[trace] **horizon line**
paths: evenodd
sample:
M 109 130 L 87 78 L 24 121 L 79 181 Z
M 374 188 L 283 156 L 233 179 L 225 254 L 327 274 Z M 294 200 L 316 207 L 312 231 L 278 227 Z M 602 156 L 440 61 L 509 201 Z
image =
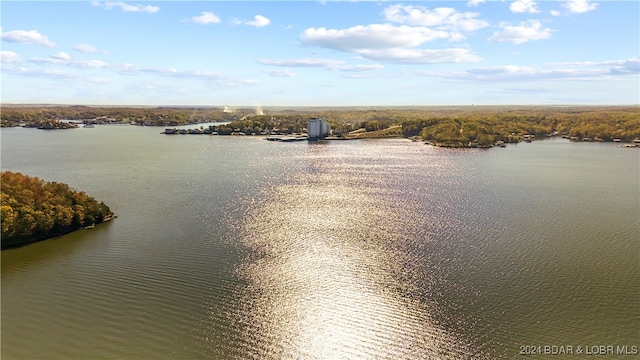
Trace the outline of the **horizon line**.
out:
M 390 104 L 376 105 L 353 104 L 351 105 L 289 105 L 285 104 L 273 105 L 248 105 L 250 104 L 234 105 L 223 104 L 221 105 L 201 105 L 197 104 L 183 105 L 171 104 L 167 105 L 161 104 L 113 104 L 59 103 L 4 103 L 0 102 L 0 106 L 62 106 L 66 107 L 75 106 L 98 107 L 155 107 L 186 108 L 203 107 L 213 108 L 218 107 L 222 108 L 226 107 L 241 108 L 263 108 L 286 107 L 304 108 L 315 107 L 339 108 L 356 107 L 366 107 L 370 108 L 391 107 L 503 107 L 508 106 L 531 107 L 569 107 L 573 106 L 592 107 L 599 107 L 640 106 L 640 103 L 630 104 L 583 104 L 579 103 L 569 104 L 436 104 L 422 104 L 394 105 Z

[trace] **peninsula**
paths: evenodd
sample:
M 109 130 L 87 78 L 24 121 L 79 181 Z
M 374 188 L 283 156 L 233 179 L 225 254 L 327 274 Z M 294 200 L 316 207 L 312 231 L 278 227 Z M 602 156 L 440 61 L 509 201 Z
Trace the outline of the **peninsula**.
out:
M 66 184 L 54 182 L 46 182 L 36 177 L 32 177 L 17 173 L 5 171 L 1 175 L 2 186 L 1 193 L 1 249 L 5 249 L 21 246 L 85 228 L 91 228 L 96 224 L 108 221 L 115 217 L 107 205 L 94 199 L 83 192 L 73 190 Z

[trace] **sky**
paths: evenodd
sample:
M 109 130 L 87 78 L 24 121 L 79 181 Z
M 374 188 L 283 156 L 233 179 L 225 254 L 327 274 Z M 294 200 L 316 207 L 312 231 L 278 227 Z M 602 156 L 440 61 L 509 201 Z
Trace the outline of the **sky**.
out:
M 240 106 L 356 106 L 431 105 L 619 105 L 640 104 L 640 1 L 551 0 L 374 1 L 126 1 L 3 1 L 0 5 L 1 103 L 29 104 Z

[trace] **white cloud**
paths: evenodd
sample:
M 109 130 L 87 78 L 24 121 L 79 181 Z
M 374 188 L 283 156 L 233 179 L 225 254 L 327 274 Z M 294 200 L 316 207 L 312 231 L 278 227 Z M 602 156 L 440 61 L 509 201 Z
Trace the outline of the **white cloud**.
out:
M 251 26 L 259 27 L 263 27 L 266 26 L 270 24 L 270 20 L 267 18 L 261 15 L 256 15 L 252 21 L 248 21 L 244 24 Z
M 16 53 L 11 51 L 0 51 L 0 62 L 5 63 L 17 63 L 21 62 L 20 56 Z
M 184 74 L 172 68 L 164 68 L 146 67 L 128 63 L 122 63 L 111 67 L 120 74 L 125 75 L 142 75 L 149 74 L 165 76 L 173 76 L 184 75 Z
M 108 68 L 112 66 L 104 61 L 98 60 L 73 60 L 67 53 L 63 52 L 58 53 L 54 54 L 47 58 L 35 58 L 28 60 L 32 63 L 39 64 L 46 64 L 63 65 L 71 67 L 80 68 Z
M 41 34 L 35 30 L 16 30 L 5 32 L 1 32 L 0 28 L 0 38 L 6 41 L 19 43 L 24 44 L 35 44 L 44 46 L 49 47 L 55 47 L 55 43 L 49 40 L 47 36 Z
M 308 58 L 303 58 L 301 59 L 272 60 L 270 59 L 260 59 L 259 63 L 266 65 L 289 67 L 331 67 L 336 66 L 343 63 L 342 61 L 326 59 Z
M 382 69 L 385 67 L 383 65 L 375 64 L 362 64 L 358 65 L 343 65 L 336 68 L 336 70 L 340 71 L 351 72 L 366 72 L 378 70 Z
M 23 66 L 4 67 L 1 71 L 19 75 L 39 77 L 72 78 L 87 80 L 99 78 L 99 82 L 104 82 L 105 77 L 96 77 L 90 70 L 102 70 L 104 75 L 108 72 L 124 76 L 141 76 L 145 75 L 187 79 L 194 79 L 218 86 L 252 86 L 260 83 L 253 79 L 229 76 L 215 72 L 192 70 L 184 70 L 169 68 L 147 67 L 129 63 L 112 64 L 99 60 L 77 61 L 67 57 L 62 52 L 46 58 L 35 58 L 28 61 L 33 64 L 42 65 L 30 68 Z M 15 61 L 17 54 L 6 51 L 1 51 L 2 62 Z M 78 69 L 88 70 L 88 73 L 77 71 L 68 71 L 50 67 L 45 65 L 55 65 Z
M 464 35 L 457 32 L 450 32 L 431 29 L 427 27 L 386 24 L 373 24 L 364 26 L 356 26 L 342 30 L 319 28 L 308 28 L 301 34 L 302 43 L 343 51 L 356 53 L 365 58 L 382 61 L 409 64 L 427 64 L 451 62 L 461 62 L 478 61 L 482 59 L 466 49 L 418 49 L 417 47 L 423 43 L 440 39 L 447 39 L 454 41 L 464 39 Z
M 100 50 L 97 48 L 91 45 L 79 43 L 75 45 L 73 49 L 79 52 L 86 53 L 96 53 L 100 52 L 105 53 L 107 52 L 103 50 Z
M 598 4 L 596 3 L 591 3 L 590 0 L 567 0 L 562 6 L 566 8 L 572 13 L 582 13 L 590 11 L 595 10 Z
M 477 6 L 481 3 L 483 3 L 487 0 L 469 0 L 467 6 L 474 7 L 472 6 Z
M 220 18 L 213 13 L 211 12 L 202 12 L 201 15 L 192 17 L 191 20 L 192 21 L 199 24 L 204 24 L 219 23 L 221 22 Z
M 492 36 L 488 38 L 488 41 L 493 42 L 509 42 L 515 44 L 521 44 L 530 41 L 549 39 L 553 30 L 549 28 L 542 28 L 542 24 L 537 20 L 530 20 L 525 22 L 521 22 L 519 25 L 513 26 L 504 22 L 500 23 L 501 30 L 495 32 Z
M 423 75 L 453 79 L 475 81 L 501 82 L 522 81 L 555 80 L 595 80 L 610 79 L 615 76 L 633 75 L 636 76 L 640 73 L 640 58 L 633 58 L 625 60 L 616 60 L 597 62 L 581 62 L 544 64 L 537 66 L 526 66 L 508 65 L 470 69 L 462 72 L 439 73 L 433 72 L 422 72 Z
M 437 49 L 414 49 L 392 48 L 394 49 L 374 50 L 370 50 L 359 52 L 363 57 L 374 60 L 410 64 L 425 64 L 448 63 L 473 62 L 483 60 L 478 56 L 474 54 L 469 50 L 461 48 Z
M 360 50 L 373 49 L 379 49 L 401 47 L 414 47 L 426 42 L 442 39 L 450 37 L 449 32 L 433 30 L 425 27 L 397 26 L 390 24 L 371 24 L 365 26 L 361 25 L 341 30 L 321 28 L 308 28 L 301 35 L 301 39 L 304 44 L 329 48 L 342 51 L 351 51 L 356 52 Z
M 545 64 L 548 66 L 556 66 L 554 67 L 563 66 L 568 66 L 573 67 L 577 66 L 584 67 L 608 67 L 609 73 L 614 74 L 640 74 L 640 58 L 636 57 L 630 59 L 622 60 L 614 60 L 594 62 L 590 61 L 578 62 L 571 62 L 557 63 Z
M 49 77 L 60 78 L 74 78 L 77 76 L 73 72 L 60 70 L 52 69 L 44 69 L 40 71 L 41 74 Z
M 280 70 L 268 71 L 264 72 L 271 76 L 276 77 L 295 77 L 296 75 L 295 73 L 289 70 L 285 69 L 284 70 Z
M 608 64 L 602 64 L 605 65 L 610 65 L 613 66 L 609 68 L 610 73 L 615 74 L 640 74 L 640 58 L 635 58 L 633 59 L 625 60 L 616 62 L 612 62 Z
M 92 83 L 100 84 L 104 84 L 111 83 L 112 81 L 108 79 L 99 77 L 89 77 L 91 78 L 86 78 L 86 80 Z
M 552 16 L 560 16 L 561 14 L 561 12 L 556 10 L 551 10 L 550 13 Z
M 29 62 L 37 64 L 59 64 L 64 65 L 69 63 L 69 60 L 64 59 L 60 57 L 55 57 L 57 56 L 53 55 L 47 58 L 35 58 L 29 59 Z
M 503 66 L 497 66 L 481 68 L 471 69 L 467 71 L 467 73 L 475 75 L 479 77 L 486 76 L 503 75 L 507 76 L 516 75 L 532 75 L 540 72 L 540 71 L 528 66 L 505 65 Z
M 67 53 L 63 52 L 60 52 L 53 55 L 51 55 L 51 58 L 59 60 L 62 60 L 67 61 L 71 59 L 71 58 Z
M 432 9 L 422 6 L 418 6 L 397 4 L 386 7 L 383 11 L 383 15 L 389 23 L 364 25 L 359 25 L 343 29 L 308 28 L 301 33 L 300 39 L 303 44 L 359 54 L 363 58 L 388 62 L 408 64 L 430 64 L 437 63 L 478 61 L 482 59 L 467 49 L 457 48 L 433 49 L 423 49 L 417 48 L 426 43 L 438 40 L 459 41 L 467 39 L 463 33 L 475 31 L 490 25 L 487 21 L 478 19 L 478 14 L 469 12 L 461 13 L 453 8 L 443 7 Z M 390 22 L 400 23 L 399 26 Z
M 117 7 L 118 8 L 125 12 L 134 12 L 155 13 L 161 9 L 159 7 L 150 5 L 143 5 L 137 4 L 131 5 L 121 1 L 115 2 L 106 2 L 102 3 L 98 1 L 93 1 L 91 5 L 102 7 L 108 10 L 110 10 Z
M 385 8 L 383 12 L 385 20 L 398 23 L 419 26 L 434 27 L 439 30 L 449 30 L 474 31 L 489 26 L 488 22 L 477 18 L 479 14 L 469 12 L 461 13 L 453 8 L 447 7 L 442 7 L 431 10 L 423 6 L 417 6 L 397 4 Z
M 517 13 L 538 13 L 539 11 L 536 6 L 536 4 L 534 0 L 517 0 L 511 3 L 509 8 L 512 12 Z
M 342 71 L 353 72 L 372 71 L 382 69 L 384 65 L 350 65 L 343 61 L 329 59 L 313 58 L 302 58 L 300 59 L 272 60 L 273 59 L 260 59 L 259 63 L 266 65 L 285 67 L 311 67 L 324 68 L 333 71 Z
M 466 40 L 466 38 L 462 33 L 456 32 L 451 32 L 449 38 L 449 40 L 453 42 L 457 42 L 461 41 Z
M 59 70 L 55 69 L 31 69 L 24 67 L 16 67 L 12 68 L 2 69 L 8 73 L 25 76 L 43 77 L 61 79 L 72 79 L 77 77 L 75 73 L 68 71 Z
M 106 68 L 110 66 L 109 64 L 103 61 L 99 60 L 89 60 L 87 61 L 78 61 L 70 62 L 69 65 L 74 67 L 85 68 Z
M 146 67 L 128 63 L 127 63 L 110 66 L 109 67 L 122 75 L 154 75 L 179 78 L 188 79 L 192 78 L 215 83 L 226 86 L 237 86 L 254 85 L 260 83 L 256 80 L 231 77 L 223 74 L 208 71 L 190 70 L 180 70 L 172 68 L 164 68 Z

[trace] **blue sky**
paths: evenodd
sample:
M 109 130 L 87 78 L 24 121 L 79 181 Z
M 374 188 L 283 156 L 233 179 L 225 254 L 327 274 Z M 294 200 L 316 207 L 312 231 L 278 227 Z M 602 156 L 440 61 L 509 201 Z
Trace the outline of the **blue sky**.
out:
M 213 106 L 346 105 L 382 106 L 395 105 L 595 104 L 640 104 L 640 1 L 561 0 L 557 1 L 518 0 L 514 1 L 469 0 L 461 1 L 244 1 L 149 2 L 137 1 L 1 1 L 1 99 L 3 103 L 38 103 L 120 105 L 209 105 Z

